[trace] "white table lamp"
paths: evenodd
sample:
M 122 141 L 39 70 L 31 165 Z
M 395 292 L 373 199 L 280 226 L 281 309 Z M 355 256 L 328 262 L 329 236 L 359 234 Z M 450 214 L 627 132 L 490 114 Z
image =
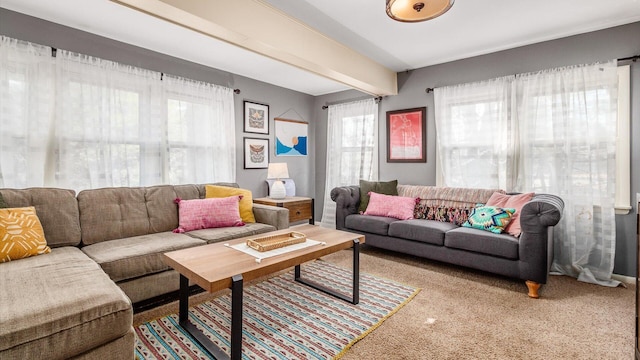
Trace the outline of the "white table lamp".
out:
M 284 184 L 281 179 L 289 177 L 287 163 L 269 163 L 268 170 L 267 179 L 276 179 L 271 187 L 269 197 L 275 199 L 284 199 L 286 196 L 286 192 Z

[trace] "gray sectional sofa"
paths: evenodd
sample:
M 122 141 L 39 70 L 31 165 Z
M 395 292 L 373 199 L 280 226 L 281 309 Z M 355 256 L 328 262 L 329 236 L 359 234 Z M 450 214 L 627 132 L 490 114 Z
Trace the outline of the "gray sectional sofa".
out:
M 0 194 L 10 207 L 35 206 L 48 246 L 52 249 L 51 253 L 0 263 L 0 359 L 132 359 L 134 346 L 133 313 L 132 303 L 138 303 L 179 289 L 179 274 L 164 264 L 160 256 L 164 252 L 287 228 L 289 216 L 286 208 L 254 204 L 252 209 L 257 222 L 238 227 L 197 230 L 181 234 L 172 232 L 178 225 L 178 208 L 174 201 L 177 197 L 187 200 L 205 197 L 205 185 L 171 185 L 131 188 L 112 188 L 85 190 L 76 195 L 73 190 L 50 188 L 0 189 Z
M 388 217 L 364 215 L 357 213 L 361 195 L 359 186 L 345 186 L 332 189 L 330 196 L 336 204 L 336 228 L 365 235 L 367 245 L 485 271 L 526 281 L 530 297 L 537 298 L 539 285 L 546 283 L 553 256 L 553 227 L 560 221 L 564 205 L 563 201 L 555 195 L 537 194 L 523 206 L 520 215 L 522 233 L 518 238 L 506 233 L 496 234 L 482 230 L 458 226 L 450 222 L 420 219 L 400 220 Z M 485 203 L 495 191 L 505 193 L 501 190 L 483 189 L 440 188 L 432 186 L 398 185 L 397 190 L 399 196 L 419 197 L 430 206 L 463 207 L 473 207 L 477 203 Z

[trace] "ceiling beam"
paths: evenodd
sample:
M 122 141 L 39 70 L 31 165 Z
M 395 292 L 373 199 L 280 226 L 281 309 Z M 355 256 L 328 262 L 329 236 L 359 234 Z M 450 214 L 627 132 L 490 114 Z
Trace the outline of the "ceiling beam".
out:
M 366 93 L 378 96 L 397 95 L 397 77 L 396 73 L 265 3 L 258 0 L 188 0 L 111 0 L 113 1 L 215 38 L 341 83 Z

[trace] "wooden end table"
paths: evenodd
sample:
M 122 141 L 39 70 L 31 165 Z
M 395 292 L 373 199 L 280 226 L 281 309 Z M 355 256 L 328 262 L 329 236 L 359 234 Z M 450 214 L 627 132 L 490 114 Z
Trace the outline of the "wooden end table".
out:
M 311 225 L 315 224 L 314 213 L 314 198 L 292 196 L 294 197 L 288 196 L 283 199 L 273 199 L 269 197 L 265 197 L 253 199 L 253 203 L 282 207 L 289 209 L 289 222 L 294 223 L 299 221 L 308 220 Z

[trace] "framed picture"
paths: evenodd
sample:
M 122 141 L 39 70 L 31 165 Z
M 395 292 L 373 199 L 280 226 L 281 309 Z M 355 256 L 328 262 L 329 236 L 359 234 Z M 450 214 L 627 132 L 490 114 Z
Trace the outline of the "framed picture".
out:
M 387 144 L 387 162 L 411 163 L 412 162 L 426 162 L 426 107 L 419 107 L 410 109 L 391 111 L 386 112 Z
M 308 151 L 307 141 L 308 137 L 308 123 L 302 121 L 279 118 L 275 118 L 274 121 L 275 126 L 276 156 L 308 156 Z
M 257 103 L 244 100 L 244 132 L 251 133 L 269 134 L 269 105 Z
M 269 139 L 250 138 L 244 137 L 244 169 L 264 169 L 268 168 L 269 158 Z

